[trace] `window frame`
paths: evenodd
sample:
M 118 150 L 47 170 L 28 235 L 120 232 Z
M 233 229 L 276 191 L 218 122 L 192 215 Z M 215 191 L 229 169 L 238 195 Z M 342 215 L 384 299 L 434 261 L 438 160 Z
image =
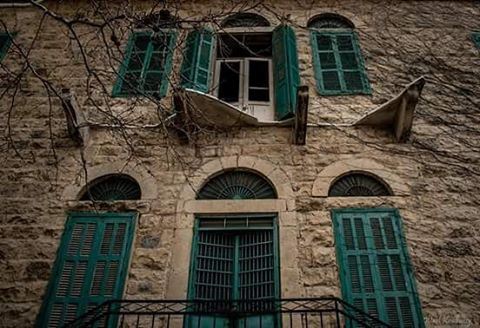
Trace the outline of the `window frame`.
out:
M 146 52 L 144 61 L 142 62 L 141 75 L 141 82 L 135 86 L 139 92 L 135 93 L 130 93 L 122 91 L 123 85 L 126 81 L 125 76 L 128 72 L 128 68 L 134 48 L 136 38 L 142 36 L 152 36 L 157 33 L 166 33 L 171 37 L 168 47 L 165 51 L 162 51 L 166 56 L 162 73 L 162 80 L 158 92 L 158 98 L 162 98 L 166 96 L 168 92 L 169 83 L 169 77 L 171 73 L 175 48 L 177 39 L 177 33 L 176 29 L 160 29 L 159 31 L 155 32 L 151 30 L 137 30 L 132 31 L 128 39 L 123 58 L 118 71 L 116 80 L 112 92 L 113 97 L 123 98 L 144 97 L 154 97 L 154 92 L 144 92 L 145 76 L 148 71 L 148 67 L 151 61 L 153 52 L 152 41 L 149 41 Z
M 273 289 L 276 299 L 281 296 L 281 271 L 280 240 L 279 227 L 280 225 L 278 213 L 273 213 L 267 212 L 263 213 L 251 212 L 253 213 L 238 214 L 229 213 L 221 215 L 217 214 L 195 214 L 190 250 L 190 255 L 188 271 L 187 296 L 187 300 L 195 300 L 196 289 L 195 284 L 197 276 L 197 270 L 199 243 L 199 235 L 203 232 L 219 232 L 232 233 L 237 235 L 254 231 L 272 231 L 273 261 L 273 266 L 272 270 L 274 279 L 273 283 L 274 285 Z M 231 226 L 201 227 L 200 221 L 207 219 L 218 219 L 224 219 L 224 223 L 228 220 L 246 219 L 246 221 L 260 219 L 271 219 L 271 225 L 267 226 Z M 234 301 L 238 299 L 239 275 L 239 253 L 233 256 L 234 267 L 232 271 L 232 291 L 230 300 Z M 184 327 L 193 327 L 192 323 L 197 321 L 192 321 L 193 317 L 189 316 L 184 323 Z M 276 322 L 281 322 L 281 314 L 270 314 L 275 317 Z M 237 318 L 244 321 L 247 325 L 248 316 Z
M 241 57 L 239 58 L 215 59 L 215 67 L 213 83 L 214 83 L 213 90 L 213 95 L 218 98 L 219 94 L 219 84 L 221 64 L 227 62 L 240 62 L 239 87 L 239 103 L 229 103 L 244 111 L 245 106 L 247 108 L 251 105 L 264 106 L 270 109 L 274 109 L 273 76 L 273 72 L 272 59 L 267 57 Z M 269 92 L 269 101 L 249 101 L 249 91 L 250 87 L 249 82 L 249 69 L 251 61 L 263 61 L 268 62 L 268 74 L 269 82 L 268 80 Z
M 364 58 L 361 51 L 358 34 L 354 29 L 320 29 L 310 28 L 310 38 L 312 53 L 312 57 L 314 69 L 314 74 L 316 81 L 317 90 L 320 95 L 327 96 L 352 95 L 371 95 L 372 92 L 366 69 Z M 336 41 L 336 37 L 340 35 L 348 35 L 352 37 L 353 52 L 358 63 L 358 69 L 351 71 L 357 71 L 361 73 L 362 89 L 360 90 L 349 90 L 346 86 L 346 80 L 344 77 L 344 69 L 342 68 L 338 49 L 331 49 L 335 57 L 336 70 L 339 75 L 339 81 L 341 89 L 335 90 L 326 90 L 323 85 L 322 67 L 321 68 L 317 38 L 321 35 L 334 36 Z
M 218 58 L 217 51 L 218 47 L 218 43 L 222 34 L 230 35 L 231 34 L 256 35 L 261 34 L 269 34 L 271 43 L 273 48 L 273 32 L 275 28 L 270 26 L 266 27 L 240 27 L 226 28 L 222 29 L 220 33 L 217 33 L 217 37 L 212 54 L 211 60 L 214 61 L 213 70 L 213 76 L 210 88 L 211 94 L 218 99 L 219 88 L 220 68 L 221 62 L 240 62 L 240 66 L 239 97 L 239 103 L 228 103 L 236 107 L 240 110 L 260 119 L 261 117 L 255 115 L 255 106 L 260 107 L 265 110 L 272 113 L 272 120 L 276 121 L 275 92 L 273 59 L 273 55 L 269 57 L 244 57 Z M 249 66 L 251 60 L 268 61 L 269 95 L 269 101 L 249 101 Z

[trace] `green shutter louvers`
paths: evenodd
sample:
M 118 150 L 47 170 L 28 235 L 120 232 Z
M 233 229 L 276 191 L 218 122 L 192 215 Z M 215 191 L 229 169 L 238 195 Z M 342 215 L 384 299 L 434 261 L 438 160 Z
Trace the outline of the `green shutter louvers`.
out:
M 348 302 L 383 321 L 400 328 L 425 327 L 412 270 L 401 227 L 400 217 L 395 209 L 344 209 L 332 211 L 338 261 L 343 298 Z
M 210 88 L 210 83 L 213 67 L 212 53 L 215 46 L 216 36 L 212 31 L 205 29 L 199 29 L 191 32 L 187 35 L 186 42 L 181 70 L 181 87 L 188 88 L 207 93 Z
M 360 94 L 370 94 L 371 90 L 365 70 L 363 57 L 361 53 L 357 34 L 352 30 L 347 29 L 339 30 L 320 29 L 318 30 L 311 30 L 311 40 L 313 55 L 313 62 L 317 87 L 320 94 L 325 95 Z
M 139 32 L 131 34 L 125 53 L 125 57 L 119 71 L 118 79 L 113 91 L 113 96 L 125 96 L 146 95 L 158 98 L 164 97 L 167 92 L 172 65 L 173 56 L 176 40 L 176 32 L 171 30 L 155 32 Z
M 300 83 L 299 69 L 297 53 L 296 39 L 294 30 L 289 25 L 279 25 L 273 32 L 272 42 L 274 83 L 275 101 L 275 111 L 277 120 L 283 120 L 294 116 L 296 105 L 297 89 Z
M 93 308 L 110 299 L 118 299 L 122 297 L 128 262 L 134 231 L 135 213 L 106 213 L 102 214 L 77 213 L 69 215 L 57 254 L 49 285 L 39 317 L 38 327 L 61 327 Z M 110 320 L 108 327 L 116 326 L 114 320 Z

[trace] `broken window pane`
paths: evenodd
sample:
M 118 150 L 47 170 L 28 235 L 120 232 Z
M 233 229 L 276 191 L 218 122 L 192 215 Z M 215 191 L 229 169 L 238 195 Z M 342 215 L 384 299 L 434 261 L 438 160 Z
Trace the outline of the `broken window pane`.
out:
M 269 65 L 268 61 L 251 60 L 249 63 L 249 86 L 248 99 L 252 101 L 264 101 L 268 102 L 270 100 L 269 93 Z
M 239 102 L 240 72 L 240 62 L 222 62 L 220 65 L 220 76 L 218 84 L 219 91 L 218 92 L 218 98 L 222 100 L 230 103 Z

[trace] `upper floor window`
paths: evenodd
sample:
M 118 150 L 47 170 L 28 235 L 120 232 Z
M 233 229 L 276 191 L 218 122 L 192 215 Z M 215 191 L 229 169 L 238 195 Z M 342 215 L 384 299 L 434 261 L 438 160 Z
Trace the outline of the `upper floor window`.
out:
M 478 32 L 473 32 L 472 35 L 472 39 L 477 48 L 480 49 L 480 31 Z
M 274 110 L 273 89 L 272 54 L 272 33 L 257 33 L 255 34 L 221 34 L 218 38 L 215 68 L 214 83 L 213 87 L 215 96 L 222 100 L 231 104 L 256 117 L 266 121 L 273 121 L 275 116 Z
M 370 87 L 364 66 L 364 62 L 359 45 L 358 37 L 351 22 L 341 16 L 333 14 L 322 14 L 311 19 L 308 23 L 308 27 L 311 32 L 311 41 L 313 56 L 313 62 L 318 90 L 320 94 L 325 95 L 360 94 L 370 94 Z
M 10 47 L 11 43 L 11 35 L 7 33 L 0 33 L 0 61 L 5 57 L 7 52 Z
M 192 89 L 205 93 L 210 93 L 221 100 L 256 118 L 260 121 L 279 121 L 293 117 L 295 110 L 297 88 L 300 82 L 299 76 L 295 34 L 292 28 L 286 25 L 281 25 L 275 28 L 268 28 L 268 21 L 260 16 L 253 14 L 237 14 L 226 19 L 221 25 L 226 30 L 218 34 L 205 30 L 195 30 L 188 34 L 181 75 L 181 85 L 186 88 Z
M 169 82 L 169 75 L 171 70 L 172 64 L 173 51 L 175 46 L 176 34 L 173 30 L 160 30 L 159 32 L 143 31 L 133 33 L 130 37 L 126 50 L 124 60 L 120 68 L 118 78 L 113 92 L 114 96 L 148 95 L 156 98 L 160 98 L 166 95 Z

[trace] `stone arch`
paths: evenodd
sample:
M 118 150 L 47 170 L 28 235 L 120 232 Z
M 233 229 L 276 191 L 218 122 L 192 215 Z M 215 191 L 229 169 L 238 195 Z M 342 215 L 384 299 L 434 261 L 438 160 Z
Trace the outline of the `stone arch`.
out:
M 108 174 L 95 179 L 90 183 L 84 186 L 78 198 L 82 201 L 90 200 L 103 201 L 128 200 L 141 200 L 141 187 L 135 179 L 126 174 Z
M 157 196 L 157 190 L 156 181 L 154 177 L 144 169 L 138 166 L 126 165 L 123 163 L 107 163 L 109 164 L 97 165 L 87 169 L 87 179 L 85 178 L 85 174 L 83 168 L 78 174 L 73 184 L 67 186 L 63 192 L 62 199 L 66 201 L 78 201 L 80 198 L 86 186 L 90 185 L 93 181 L 101 177 L 109 175 L 121 174 L 129 176 L 139 184 L 141 191 L 141 200 L 154 200 Z
M 332 181 L 329 190 L 329 197 L 335 197 L 340 196 L 344 197 L 367 196 L 392 196 L 393 193 L 389 185 L 379 177 L 371 172 L 363 171 L 350 171 L 341 175 Z
M 267 27 L 271 26 L 270 22 L 264 17 L 256 13 L 244 12 L 239 12 L 241 13 L 236 13 L 229 16 L 223 20 L 220 24 L 222 28 L 241 27 Z
M 231 169 L 221 171 L 209 177 L 201 187 L 197 194 L 197 199 L 277 199 L 277 194 L 275 188 L 268 178 L 253 170 L 241 168 L 242 169 Z
M 352 21 L 341 15 L 336 13 L 321 13 L 310 18 L 307 23 L 307 28 L 348 28 L 353 29 L 356 27 Z
M 256 172 L 270 181 L 277 193 L 277 199 L 288 200 L 294 198 L 293 190 L 288 176 L 281 168 L 266 160 L 250 156 L 233 156 L 229 157 L 224 157 L 207 162 L 201 167 L 190 177 L 179 195 L 179 200 L 192 200 L 196 199 L 196 195 L 209 178 L 214 176 L 224 171 L 235 169 L 244 169 Z
M 324 168 L 317 176 L 314 182 L 312 190 L 312 196 L 317 197 L 328 197 L 328 195 L 331 185 L 340 178 L 350 173 L 359 172 L 373 176 L 389 186 L 393 196 L 405 196 L 411 194 L 408 185 L 398 176 L 381 164 L 371 159 L 365 158 L 361 158 L 359 159 L 355 159 L 338 161 L 331 164 Z

